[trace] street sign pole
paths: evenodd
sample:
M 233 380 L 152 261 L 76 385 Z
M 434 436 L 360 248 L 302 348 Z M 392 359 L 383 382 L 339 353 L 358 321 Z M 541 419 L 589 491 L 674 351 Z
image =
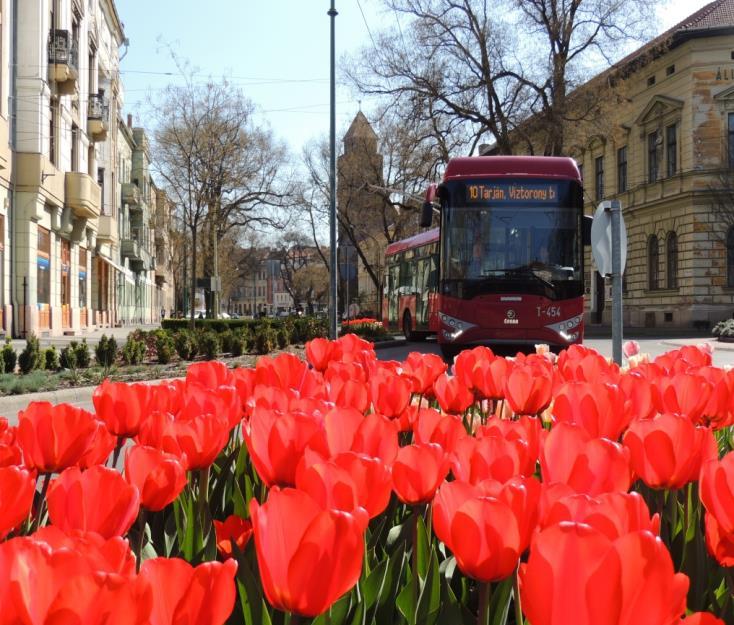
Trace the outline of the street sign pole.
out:
M 330 209 L 329 213 L 330 229 L 330 286 L 329 309 L 329 337 L 333 340 L 337 338 L 337 316 L 338 312 L 337 293 L 337 276 L 338 272 L 337 243 L 336 185 L 336 146 L 335 131 L 336 127 L 335 116 L 335 18 L 338 14 L 335 8 L 335 1 L 331 0 L 331 8 L 327 13 L 330 18 L 330 157 L 329 179 L 330 185 L 329 193 L 330 197 Z
M 611 200 L 609 208 L 611 215 L 612 280 L 612 329 L 613 359 L 618 365 L 622 365 L 623 318 L 622 260 L 621 241 L 621 203 L 617 200 Z

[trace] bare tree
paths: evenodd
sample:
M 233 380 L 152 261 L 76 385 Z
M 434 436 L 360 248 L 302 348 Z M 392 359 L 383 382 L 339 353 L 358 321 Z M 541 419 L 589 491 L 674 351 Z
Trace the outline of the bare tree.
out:
M 255 127 L 252 119 L 253 105 L 243 94 L 225 81 L 200 84 L 188 80 L 183 86 L 170 86 L 164 91 L 155 106 L 154 163 L 168 193 L 179 209 L 182 222 L 189 231 L 193 252 L 198 250 L 200 231 L 208 232 L 210 252 L 205 260 L 209 274 L 215 276 L 219 274 L 217 244 L 220 239 L 235 229 L 264 227 L 278 223 L 277 207 L 281 206 L 290 195 L 287 182 L 283 182 L 281 176 L 285 153 L 283 146 L 274 140 L 271 133 Z M 195 293 L 197 273 L 197 253 L 191 253 L 191 289 Z M 215 297 L 213 309 L 216 315 L 219 300 Z M 191 307 L 192 325 L 195 312 Z
M 362 93 L 388 97 L 392 102 L 409 102 L 417 119 L 438 125 L 437 132 L 463 133 L 469 152 L 484 140 L 494 142 L 497 153 L 511 154 L 519 138 L 528 151 L 556 155 L 564 153 L 566 125 L 583 111 L 589 116 L 598 114 L 596 105 L 573 101 L 572 92 L 591 75 L 591 69 L 601 61 L 609 61 L 609 50 L 619 51 L 627 41 L 648 36 L 657 0 L 435 0 L 382 0 L 387 10 L 395 14 L 396 26 L 379 34 L 376 46 L 364 50 L 346 69 L 351 80 Z M 540 120 L 530 133 L 522 124 L 535 115 Z M 599 99 L 599 90 L 583 92 L 587 99 L 595 93 Z

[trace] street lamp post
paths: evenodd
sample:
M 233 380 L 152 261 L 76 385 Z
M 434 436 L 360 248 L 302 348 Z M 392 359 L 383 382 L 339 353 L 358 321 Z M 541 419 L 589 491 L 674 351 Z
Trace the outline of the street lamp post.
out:
M 330 182 L 330 287 L 329 310 L 329 335 L 332 340 L 337 338 L 337 277 L 338 273 L 337 246 L 336 190 L 336 143 L 335 134 L 336 130 L 335 113 L 335 19 L 338 13 L 335 8 L 335 0 L 331 0 L 331 7 L 328 13 L 331 22 L 330 65 L 330 170 L 329 174 Z

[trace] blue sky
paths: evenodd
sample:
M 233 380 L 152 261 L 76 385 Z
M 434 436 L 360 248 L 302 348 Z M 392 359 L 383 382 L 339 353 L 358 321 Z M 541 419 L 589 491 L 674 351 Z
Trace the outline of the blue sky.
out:
M 306 141 L 329 134 L 329 0 L 145 0 L 115 0 L 130 46 L 122 64 L 126 111 L 136 116 L 136 124 L 145 125 L 145 96 L 155 98 L 160 89 L 173 82 L 181 82 L 181 77 L 171 56 L 171 49 L 197 69 L 200 79 L 226 77 L 256 104 L 261 121 L 270 125 L 276 135 L 298 152 Z M 380 0 L 337 0 L 336 39 L 337 58 L 370 43 L 369 31 L 376 32 L 393 16 L 382 13 Z M 705 4 L 707 0 L 670 0 L 661 14 L 659 33 Z M 337 93 L 337 132 L 340 137 L 359 108 L 358 97 L 341 87 Z M 361 106 L 368 112 L 371 105 L 366 100 Z

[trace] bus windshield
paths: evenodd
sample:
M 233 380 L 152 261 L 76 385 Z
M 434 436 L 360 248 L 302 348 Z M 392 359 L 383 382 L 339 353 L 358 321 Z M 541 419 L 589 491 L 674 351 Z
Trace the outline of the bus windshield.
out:
M 444 208 L 442 266 L 443 293 L 453 291 L 452 284 L 463 283 L 463 297 L 491 291 L 509 292 L 518 290 L 543 294 L 553 299 L 580 295 L 583 283 L 580 232 L 581 206 L 572 199 L 571 183 L 566 181 L 520 180 L 494 182 L 468 180 L 448 183 L 449 201 Z

